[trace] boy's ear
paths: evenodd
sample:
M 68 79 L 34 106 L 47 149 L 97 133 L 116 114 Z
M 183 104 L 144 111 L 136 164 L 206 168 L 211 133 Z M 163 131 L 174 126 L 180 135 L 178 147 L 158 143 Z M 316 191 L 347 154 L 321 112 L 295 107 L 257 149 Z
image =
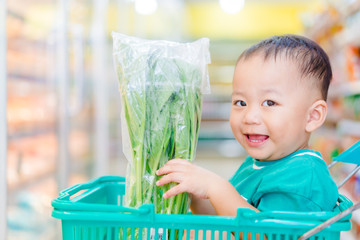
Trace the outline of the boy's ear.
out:
M 321 126 L 324 122 L 326 118 L 327 112 L 327 105 L 325 101 L 323 100 L 317 100 L 317 101 L 313 103 L 309 109 L 308 113 L 306 126 L 305 128 L 306 132 L 312 133 L 310 132 L 312 132 Z

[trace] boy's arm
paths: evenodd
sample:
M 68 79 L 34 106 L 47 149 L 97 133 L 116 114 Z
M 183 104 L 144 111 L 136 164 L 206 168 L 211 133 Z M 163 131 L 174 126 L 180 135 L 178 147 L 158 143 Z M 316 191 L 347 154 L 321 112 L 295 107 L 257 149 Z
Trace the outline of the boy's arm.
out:
M 192 195 L 190 209 L 193 214 L 212 215 L 216 215 L 216 212 L 210 201 L 207 199 L 202 199 Z
M 222 178 L 219 179 L 217 184 L 211 187 L 209 193 L 209 199 L 217 214 L 217 215 L 230 216 L 236 216 L 238 208 L 248 208 L 254 210 L 258 212 L 259 210 L 254 207 L 245 200 L 237 191 L 230 182 Z
M 157 175 L 165 175 L 156 183 L 159 186 L 172 182 L 179 183 L 162 195 L 165 199 L 183 192 L 187 192 L 192 194 L 194 202 L 191 206 L 194 213 L 205 214 L 211 214 L 216 213 L 217 215 L 232 216 L 236 216 L 237 208 L 248 208 L 258 211 L 244 199 L 229 182 L 214 173 L 199 167 L 185 160 L 180 159 L 176 159 L 169 161 L 161 168 L 157 171 Z M 215 211 L 215 212 L 209 207 L 209 202 Z

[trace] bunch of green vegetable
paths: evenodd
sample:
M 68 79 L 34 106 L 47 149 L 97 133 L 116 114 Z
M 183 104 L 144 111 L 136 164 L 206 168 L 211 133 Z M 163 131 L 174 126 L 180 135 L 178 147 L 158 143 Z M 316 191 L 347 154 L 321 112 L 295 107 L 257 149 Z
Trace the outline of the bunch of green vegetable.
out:
M 188 211 L 189 201 L 187 194 L 183 193 L 168 199 L 163 199 L 162 194 L 169 189 L 171 185 L 157 187 L 155 183 L 158 179 L 155 172 L 169 160 L 176 158 L 186 159 L 190 161 L 194 159 L 201 117 L 202 95 L 204 91 L 204 83 L 207 79 L 208 49 L 208 41 L 204 39 L 199 49 L 199 42 L 195 44 L 180 44 L 171 42 L 142 40 L 113 33 L 114 45 L 114 60 L 119 82 L 122 105 L 122 116 L 124 151 L 129 161 L 126 183 L 126 205 L 132 207 L 138 207 L 146 203 L 154 203 L 156 213 L 183 214 Z

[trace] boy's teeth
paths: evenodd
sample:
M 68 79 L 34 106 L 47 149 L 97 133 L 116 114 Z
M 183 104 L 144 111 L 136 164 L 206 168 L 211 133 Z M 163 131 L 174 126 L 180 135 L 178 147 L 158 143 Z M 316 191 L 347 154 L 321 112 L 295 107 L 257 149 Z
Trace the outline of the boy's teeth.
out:
M 249 140 L 252 142 L 257 143 L 265 141 L 268 137 L 269 136 L 263 135 L 247 135 Z

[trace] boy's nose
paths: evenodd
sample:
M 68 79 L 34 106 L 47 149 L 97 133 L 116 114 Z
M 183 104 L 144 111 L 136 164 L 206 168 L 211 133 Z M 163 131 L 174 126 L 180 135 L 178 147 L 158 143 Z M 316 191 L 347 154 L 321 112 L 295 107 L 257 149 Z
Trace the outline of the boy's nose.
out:
M 244 113 L 243 120 L 244 123 L 249 125 L 256 124 L 260 124 L 261 120 L 261 115 L 258 109 L 257 109 L 253 107 L 252 108 L 248 107 L 245 111 Z

